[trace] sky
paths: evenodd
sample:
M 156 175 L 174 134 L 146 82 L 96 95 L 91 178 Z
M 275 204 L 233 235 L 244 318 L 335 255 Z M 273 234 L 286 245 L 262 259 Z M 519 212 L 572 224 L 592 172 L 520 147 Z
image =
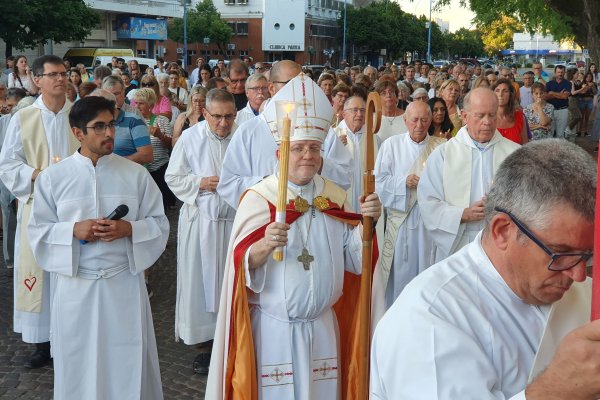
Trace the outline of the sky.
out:
M 471 21 L 475 14 L 470 9 L 466 8 L 460 7 L 459 0 L 453 0 L 449 6 L 446 6 L 439 12 L 432 11 L 432 18 L 440 18 L 449 21 L 449 27 L 451 33 L 463 27 L 469 29 L 471 28 Z M 429 15 L 429 0 L 395 0 L 405 12 L 418 15 Z

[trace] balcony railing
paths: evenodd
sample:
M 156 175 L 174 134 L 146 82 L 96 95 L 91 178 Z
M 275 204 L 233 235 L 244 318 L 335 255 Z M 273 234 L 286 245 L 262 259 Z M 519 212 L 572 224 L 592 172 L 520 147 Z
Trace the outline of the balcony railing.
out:
M 183 17 L 183 0 L 87 0 L 88 5 L 95 9 L 120 13 L 143 14 L 154 16 L 173 17 Z M 191 0 L 187 0 L 188 7 L 191 7 Z

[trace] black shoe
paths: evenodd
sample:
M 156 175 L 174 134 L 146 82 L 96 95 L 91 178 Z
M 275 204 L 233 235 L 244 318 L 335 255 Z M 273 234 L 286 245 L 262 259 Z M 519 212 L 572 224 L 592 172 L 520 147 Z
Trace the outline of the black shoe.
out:
M 50 353 L 49 349 L 42 349 L 38 348 L 24 364 L 24 367 L 30 369 L 37 369 L 48 365 L 51 361 Z
M 194 359 L 193 364 L 193 372 L 197 374 L 206 375 L 208 375 L 211 355 L 210 353 L 201 353 Z

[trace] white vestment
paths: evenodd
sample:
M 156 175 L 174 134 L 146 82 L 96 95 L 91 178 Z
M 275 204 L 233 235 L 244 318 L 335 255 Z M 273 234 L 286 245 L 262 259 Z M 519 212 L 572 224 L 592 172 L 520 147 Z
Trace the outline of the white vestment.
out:
M 177 293 L 175 319 L 175 338 L 181 338 L 187 344 L 195 344 L 213 339 L 229 239 L 235 212 L 217 193 L 199 189 L 200 180 L 204 177 L 221 175 L 222 162 L 233 133 L 221 140 L 211 132 L 206 121 L 202 121 L 183 132 L 173 151 L 165 176 L 165 180 L 175 195 L 184 203 L 180 211 L 178 230 L 177 265 Z
M 436 149 L 429 157 L 417 189 L 418 201 L 426 229 L 430 232 L 436 246 L 436 262 L 443 260 L 474 239 L 477 234 L 483 227 L 483 221 L 461 223 L 463 210 L 484 197 L 491 187 L 494 174 L 505 157 L 520 146 L 506 139 L 497 131 L 488 143 L 480 144 L 471 139 L 465 126 L 460 129 L 456 136 Z M 445 157 L 448 147 L 458 150 L 453 151 L 454 157 Z M 448 198 L 461 196 L 462 205 Z
M 240 198 L 246 190 L 266 177 L 276 172 L 278 164 L 276 156 L 277 144 L 262 113 L 258 116 L 250 119 L 238 127 L 235 135 L 232 139 L 225 156 L 222 173 L 217 189 L 219 195 L 233 207 L 237 209 Z M 350 168 L 350 159 L 341 142 L 334 136 L 328 135 L 323 146 L 322 158 L 323 162 L 321 175 L 331 180 L 342 188 L 347 189 L 350 184 L 349 172 Z
M 424 166 L 425 161 L 421 161 L 423 151 L 428 147 L 429 151 L 446 140 L 428 136 L 420 143 L 414 142 L 408 133 L 395 136 L 383 143 L 378 155 L 374 173 L 376 178 L 376 192 L 386 210 L 387 218 L 385 240 L 380 258 L 380 264 L 390 251 L 393 255 L 393 259 L 389 274 L 386 292 L 386 303 L 388 308 L 392 304 L 406 285 L 417 275 L 434 263 L 434 247 L 432 238 L 425 228 L 422 219 L 415 191 L 411 191 L 406 185 L 407 176 L 412 174 L 420 176 Z M 391 235 L 396 237 L 395 243 L 389 242 Z
M 364 149 L 366 145 L 363 139 L 365 131 L 364 125 L 358 132 L 352 132 L 348 127 L 345 121 L 341 121 L 335 130 L 331 127 L 328 137 L 334 136 L 338 136 L 341 132 L 345 132 L 347 137 L 347 143 L 345 147 L 350 154 L 352 162 L 350 169 L 350 186 L 348 189 L 348 200 L 351 210 L 355 212 L 360 212 L 359 198 L 362 194 L 363 189 L 364 163 Z M 379 146 L 381 141 L 378 135 L 374 135 L 374 159 L 376 159 Z
M 42 172 L 36 180 L 33 210 L 28 229 L 33 252 L 41 268 L 51 273 L 56 280 L 52 300 L 51 341 L 54 360 L 54 399 L 163 399 L 162 388 L 150 305 L 144 281 L 143 271 L 151 266 L 164 251 L 169 233 L 169 223 L 164 213 L 161 193 L 145 168 L 122 157 L 112 154 L 100 158 L 94 168 L 90 159 L 77 153 Z M 73 236 L 74 222 L 106 216 L 121 204 L 128 205 L 129 211 L 123 218 L 131 223 L 132 236 L 108 242 L 97 241 L 83 244 Z
M 34 168 L 28 165 L 22 143 L 20 110 L 10 120 L 0 155 L 0 178 L 6 187 L 18 200 L 21 205 L 27 203 L 33 191 L 34 186 L 31 180 Z M 13 306 L 13 328 L 15 332 L 22 334 L 23 341 L 30 343 L 40 343 L 49 341 L 50 331 L 50 305 L 51 279 L 49 274 L 44 273 L 43 288 L 42 309 L 40 313 L 19 311 L 16 308 L 16 288 Z M 40 95 L 32 106 L 40 109 L 49 152 L 48 156 L 51 164 L 55 160 L 60 160 L 69 156 L 69 141 L 65 133 L 68 129 L 68 114 L 71 104 L 67 102 L 57 114 L 47 108 Z M 19 285 L 20 243 L 22 216 L 23 207 L 19 205 L 17 213 L 17 225 L 15 238 L 14 269 L 14 289 Z
M 588 322 L 591 304 L 591 282 L 574 283 L 561 300 L 551 305 L 537 306 L 525 303 L 509 287 L 494 267 L 482 247 L 480 233 L 475 240 L 447 259 L 433 266 L 415 278 L 405 289 L 376 327 L 371 354 L 371 399 L 498 400 L 502 399 L 525 400 L 524 389 L 548 364 L 560 342 L 569 331 Z
M 284 262 L 275 262 L 270 255 L 265 264 L 255 269 L 248 269 L 247 258 L 252 246 L 246 254 L 246 283 L 250 291 L 248 296 L 256 353 L 259 399 L 266 400 L 292 399 L 301 400 L 338 398 L 338 386 L 337 321 L 332 308 L 343 292 L 344 266 L 354 273 L 361 273 L 361 240 L 359 231 L 311 209 L 295 221 L 288 232 L 288 243 L 285 249 Z M 323 179 L 317 176 L 312 182 L 302 188 L 302 194 L 310 205 L 314 196 L 323 190 Z M 268 212 L 267 204 L 264 198 L 249 190 L 239 207 L 263 208 Z M 305 246 L 314 259 L 307 271 L 297 259 Z M 290 183 L 289 189 L 299 195 L 301 190 Z M 286 376 L 280 380 L 276 375 L 278 371 Z
M 236 117 L 235 122 L 238 126 L 250 119 L 255 118 L 253 117 L 257 116 L 254 112 L 249 102 L 248 102 L 246 106 L 241 110 L 238 111 Z

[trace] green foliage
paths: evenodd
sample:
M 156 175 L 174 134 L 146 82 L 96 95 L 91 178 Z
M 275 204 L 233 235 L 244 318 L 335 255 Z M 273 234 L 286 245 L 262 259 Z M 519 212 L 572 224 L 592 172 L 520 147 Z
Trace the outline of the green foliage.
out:
M 455 32 L 447 35 L 447 47 L 449 52 L 452 57 L 456 56 L 459 57 L 475 57 L 484 54 L 484 44 L 483 44 L 481 32 L 477 30 L 469 30 L 465 28 L 462 28 Z
M 229 42 L 233 33 L 227 22 L 223 19 L 211 0 L 203 0 L 197 4 L 196 8 L 187 12 L 187 38 L 189 43 L 202 43 L 205 37 L 209 37 L 211 43 L 216 43 L 221 50 L 225 44 Z M 170 21 L 168 33 L 169 38 L 179 43 L 183 43 L 183 19 L 177 18 Z
M 404 12 L 397 3 L 389 0 L 383 0 L 378 2 L 372 2 L 368 6 L 360 8 L 347 7 L 347 40 L 357 46 L 363 46 L 377 52 L 381 49 L 387 49 L 387 54 L 389 59 L 401 58 L 406 51 L 417 51 L 424 56 L 427 51 L 428 34 L 426 26 L 427 18 L 424 16 L 417 18 L 413 15 Z M 431 48 L 431 54 L 441 53 L 445 48 L 445 38 L 437 24 L 433 23 L 432 27 Z M 340 32 L 343 27 L 343 12 L 338 21 Z
M 83 41 L 91 32 L 92 28 L 98 24 L 99 17 L 96 11 L 86 5 L 83 0 L 37 0 L 33 1 L 21 0 L 0 0 L 0 9 L 4 10 L 0 18 L 0 37 L 6 42 L 6 56 L 11 55 L 13 47 L 20 50 L 27 48 L 33 48 L 52 40 L 57 43 L 69 41 Z
M 510 48 L 513 40 L 513 34 L 516 32 L 523 32 L 523 25 L 512 17 L 502 16 L 497 20 L 493 21 L 489 24 L 480 26 L 479 28 L 482 33 L 482 38 L 484 46 L 485 52 L 490 56 L 496 55 L 502 50 Z

